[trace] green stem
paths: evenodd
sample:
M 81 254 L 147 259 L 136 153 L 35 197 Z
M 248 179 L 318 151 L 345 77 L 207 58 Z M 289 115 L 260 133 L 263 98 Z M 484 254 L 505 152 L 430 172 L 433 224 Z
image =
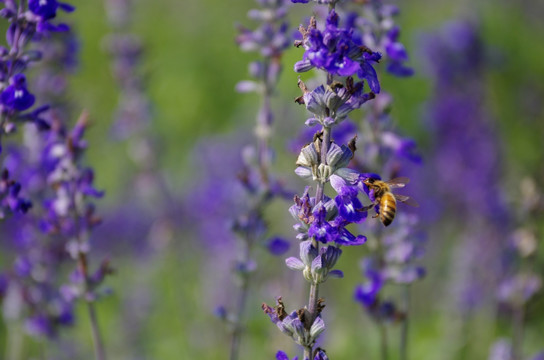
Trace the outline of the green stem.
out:
M 524 328 L 524 319 L 525 313 L 523 305 L 518 305 L 514 311 L 513 318 L 513 331 L 512 352 L 512 356 L 513 360 L 523 360 L 523 354 L 522 348 Z
M 21 324 L 19 320 L 10 320 L 6 322 L 7 332 L 6 360 L 18 360 L 22 359 L 23 339 L 23 333 Z
M 242 274 L 241 279 L 240 292 L 238 296 L 236 315 L 233 332 L 232 333 L 230 353 L 230 360 L 237 360 L 239 356 L 239 352 L 242 334 L 243 332 L 242 320 L 246 306 L 247 300 L 249 293 L 249 274 Z M 250 261 L 251 250 L 250 246 L 252 241 L 249 237 L 244 240 L 245 247 L 243 253 L 243 263 L 246 264 Z
M 382 320 L 379 320 L 380 339 L 381 359 L 382 360 L 387 360 L 388 358 L 388 344 L 387 329 L 385 325 Z
M 306 360 L 311 360 L 313 351 L 312 347 L 306 347 L 304 348 L 304 352 L 303 359 Z
M 85 281 L 85 294 L 91 328 L 95 356 L 96 360 L 106 360 L 105 351 L 101 334 L 99 329 L 98 322 L 93 300 L 86 297 L 91 296 L 91 286 L 90 279 L 88 274 L 88 270 L 87 259 L 85 253 L 80 252 L 78 258 L 78 266 L 81 273 L 84 277 Z
M 400 360 L 408 360 L 408 343 L 409 321 L 410 299 L 410 285 L 408 284 L 403 286 L 403 291 L 404 313 L 404 318 L 402 324 L 401 332 L 400 353 Z

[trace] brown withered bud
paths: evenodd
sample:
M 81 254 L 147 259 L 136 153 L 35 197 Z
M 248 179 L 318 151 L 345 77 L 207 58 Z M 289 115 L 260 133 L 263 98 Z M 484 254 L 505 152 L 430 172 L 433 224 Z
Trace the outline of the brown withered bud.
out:
M 311 321 L 312 318 L 310 314 L 306 308 L 300 308 L 302 309 L 298 309 L 297 312 L 296 312 L 299 319 L 304 325 L 304 327 L 308 330 L 310 329 L 312 325 Z
M 322 310 L 324 309 L 326 305 L 325 304 L 325 300 L 323 298 L 319 298 L 317 302 L 317 314 L 321 314 Z
M 288 315 L 285 310 L 285 306 L 284 305 L 281 297 L 278 297 L 277 302 L 278 305 L 275 308 L 276 314 L 280 320 L 282 320 Z
M 313 135 L 313 140 L 311 141 L 316 142 L 318 140 L 322 141 L 323 137 L 323 130 L 321 130 L 317 132 Z
M 348 143 L 348 147 L 352 152 L 351 160 L 352 159 L 353 159 L 355 154 L 356 148 L 357 150 L 356 145 L 357 135 L 355 135 Z
M 241 185 L 247 186 L 250 184 L 249 173 L 248 169 L 244 167 L 237 175 L 237 179 L 243 184 Z
M 300 96 L 295 98 L 294 101 L 300 105 L 304 105 L 305 103 L 302 95 Z
M 264 312 L 269 315 L 274 314 L 281 322 L 287 315 L 286 311 L 285 313 L 285 308 L 281 297 L 278 297 L 276 300 L 277 305 L 274 307 L 272 307 L 263 302 L 261 307 Z
M 94 206 L 89 204 L 86 209 L 85 212 L 85 217 L 88 224 L 92 227 L 99 225 L 102 223 L 102 218 L 99 216 L 95 214 L 95 208 Z
M 303 94 L 303 95 L 300 96 L 296 98 L 295 97 L 295 102 L 301 105 L 305 104 L 303 96 L 304 96 L 304 94 L 308 93 L 310 92 L 303 81 L 302 81 L 299 76 L 298 81 L 298 86 L 301 90 Z
M 306 38 L 308 31 L 303 25 L 300 25 L 298 29 L 303 38 Z M 300 45 L 298 46 L 302 45 L 303 41 L 298 40 L 300 41 Z M 295 45 L 296 47 L 296 43 L 295 41 Z
M 320 164 L 321 160 L 322 140 L 322 138 L 318 136 L 316 137 L 314 133 L 314 137 L 313 141 L 318 157 L 318 161 Z
M 306 224 L 310 224 L 314 222 L 314 218 L 313 214 L 311 210 L 311 206 L 305 205 L 298 195 L 294 195 L 294 203 L 299 207 L 303 209 L 303 211 L 299 214 L 298 215 L 298 219 L 299 217 L 300 221 Z
M 305 321 L 306 316 L 305 315 L 305 309 L 303 308 L 301 308 L 296 311 L 298 317 L 301 321 L 302 322 L 304 323 Z

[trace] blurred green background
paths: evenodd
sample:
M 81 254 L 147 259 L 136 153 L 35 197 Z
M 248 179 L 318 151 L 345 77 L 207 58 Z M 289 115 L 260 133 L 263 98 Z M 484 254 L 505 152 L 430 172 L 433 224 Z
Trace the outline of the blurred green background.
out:
M 179 195 L 190 193 L 197 166 L 191 159 L 192 148 L 202 137 L 251 131 L 258 104 L 256 96 L 235 93 L 234 84 L 247 77 L 247 64 L 256 56 L 239 51 L 235 43 L 235 22 L 254 27 L 245 13 L 256 4 L 252 1 L 193 0 L 189 1 L 165 0 L 145 1 L 134 1 L 132 31 L 143 39 L 145 50 L 142 71 L 148 80 L 146 89 L 154 106 L 153 132 L 160 140 L 158 159 L 171 188 Z M 403 132 L 415 138 L 425 148 L 429 141 L 422 117 L 431 86 L 417 49 L 421 34 L 435 31 L 446 21 L 461 17 L 480 21 L 483 37 L 496 56 L 496 66 L 489 69 L 486 77 L 489 111 L 496 118 L 502 141 L 506 164 L 505 187 L 514 186 L 522 175 L 544 178 L 542 142 L 544 135 L 544 108 L 541 104 L 544 91 L 544 22 L 535 14 L 543 7 L 532 2 L 416 0 L 398 3 L 402 12 L 397 20 L 402 29 L 402 41 L 409 51 L 416 75 L 409 79 L 382 78 L 382 88 L 394 95 L 393 115 Z M 210 282 L 202 278 L 214 273 L 205 250 L 190 231 L 179 231 L 172 236 L 172 241 L 152 254 L 140 255 L 118 252 L 111 255 L 117 274 L 107 280 L 114 293 L 98 303 L 99 319 L 110 359 L 223 359 L 228 357 L 229 337 L 224 326 L 212 313 L 215 301 L 206 287 Z M 108 194 L 98 205 L 104 215 L 120 202 L 129 177 L 135 169 L 127 154 L 125 141 L 112 141 L 108 135 L 118 98 L 118 88 L 110 72 L 110 58 L 104 49 L 103 40 L 110 31 L 102 1 L 73 0 L 78 11 L 62 17 L 69 20 L 81 41 L 81 68 L 71 81 L 70 100 L 91 113 L 92 123 L 89 138 L 88 162 L 96 169 L 96 184 Z M 495 326 L 497 314 L 494 309 L 483 309 L 470 319 L 468 345 L 451 336 L 458 333 L 459 321 L 443 309 L 442 277 L 448 276 L 428 268 L 429 277 L 412 288 L 414 309 L 410 346 L 412 359 L 486 359 L 490 344 L 500 335 L 509 335 L 505 322 Z M 327 281 L 322 294 L 327 300 L 326 316 L 327 328 L 323 343 L 332 359 L 379 359 L 378 329 L 352 300 L 352 288 L 363 280 L 357 264 L 367 250 L 361 247 L 345 251 L 339 266 L 347 274 L 344 279 Z M 290 340 L 278 331 L 260 310 L 261 302 L 271 303 L 279 290 L 292 308 L 304 303 L 306 296 L 290 290 L 303 285 L 283 264 L 283 258 L 273 258 L 262 249 L 256 256 L 260 263 L 249 304 L 247 333 L 242 341 L 242 359 L 271 359 L 279 348 L 294 356 L 297 351 Z M 301 57 L 301 50 L 291 49 L 285 55 L 285 67 L 275 104 L 290 116 L 277 118 L 281 129 L 298 128 L 305 118 L 304 111 L 291 101 L 299 92 L 291 65 Z M 76 327 L 62 333 L 58 342 L 73 346 L 78 359 L 93 359 L 86 310 L 81 306 Z M 541 300 L 528 323 L 524 352 L 531 355 L 544 345 L 543 305 Z M 43 349 L 50 356 L 55 356 L 54 347 L 25 337 L 29 358 L 39 359 Z M 296 25 L 308 14 L 309 6 L 295 6 L 290 16 L 291 24 Z M 278 170 L 290 177 L 293 159 L 281 151 Z M 270 218 L 279 218 L 288 205 L 278 202 L 270 212 Z M 391 327 L 392 359 L 396 358 L 397 328 Z M 282 145 L 289 134 L 278 133 L 277 145 Z M 284 233 L 289 234 L 291 222 L 287 217 L 288 229 Z

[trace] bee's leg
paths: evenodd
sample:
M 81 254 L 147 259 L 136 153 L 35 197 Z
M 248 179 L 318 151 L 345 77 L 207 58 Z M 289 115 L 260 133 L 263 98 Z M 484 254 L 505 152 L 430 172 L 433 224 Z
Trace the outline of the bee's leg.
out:
M 367 206 L 363 206 L 362 208 L 356 209 L 356 211 L 363 212 L 367 211 L 371 209 L 375 206 L 374 202 L 373 204 L 371 204 Z
M 379 217 L 379 214 L 378 213 L 376 214 L 371 218 L 375 218 Z

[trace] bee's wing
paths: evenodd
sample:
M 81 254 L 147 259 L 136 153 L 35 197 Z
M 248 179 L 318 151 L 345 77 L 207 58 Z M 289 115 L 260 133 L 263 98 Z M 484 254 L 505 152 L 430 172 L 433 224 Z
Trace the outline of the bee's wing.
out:
M 385 182 L 387 183 L 385 184 L 389 185 L 390 188 L 403 188 L 408 182 L 409 184 L 410 179 L 406 177 L 398 177 Z
M 404 203 L 407 205 L 415 207 L 419 207 L 419 204 L 413 199 L 407 196 L 396 194 L 394 194 L 396 200 L 400 202 Z

